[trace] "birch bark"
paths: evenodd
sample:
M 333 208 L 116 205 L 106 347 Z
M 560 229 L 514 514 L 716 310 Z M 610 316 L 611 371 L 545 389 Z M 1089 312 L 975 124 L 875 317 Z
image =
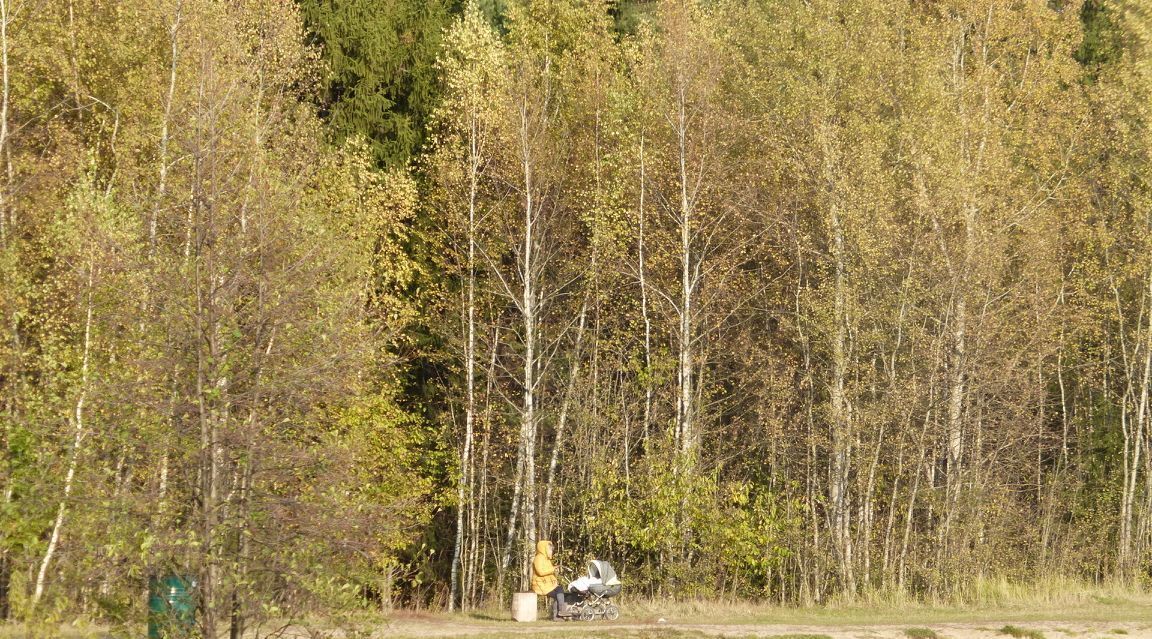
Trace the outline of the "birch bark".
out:
M 467 226 L 468 246 L 466 267 L 465 340 L 464 358 L 465 366 L 465 432 L 461 458 L 461 476 L 458 488 L 457 528 L 450 579 L 449 611 L 453 611 L 460 596 L 460 572 L 464 539 L 465 510 L 474 506 L 465 499 L 470 494 L 469 473 L 472 453 L 476 403 L 475 398 L 475 363 L 476 323 L 475 300 L 476 278 L 476 225 L 480 167 L 482 163 L 479 138 L 479 123 L 477 114 L 474 109 L 469 116 L 468 165 L 469 189 L 468 194 L 468 222 Z
M 680 303 L 678 311 L 679 330 L 678 375 L 679 387 L 676 441 L 680 453 L 687 457 L 695 452 L 694 375 L 695 360 L 693 350 L 694 340 L 693 329 L 694 295 L 692 239 L 693 207 L 689 195 L 689 178 L 687 165 L 689 121 L 687 112 L 686 81 L 681 75 L 676 86 L 676 127 L 678 162 L 680 253 Z
M 84 413 L 89 387 L 89 369 L 92 339 L 92 329 L 94 308 L 93 299 L 96 265 L 94 256 L 89 255 L 84 332 L 82 352 L 80 389 L 72 413 L 73 437 L 68 466 L 64 481 L 63 496 L 58 506 L 47 548 L 40 563 L 31 599 L 30 606 L 34 611 L 41 601 L 45 588 L 48 570 L 58 545 L 66 519 L 68 503 L 72 493 L 77 469 L 82 452 L 82 446 L 87 433 L 84 421 Z
M 5 161 L 8 167 L 3 185 L 0 189 L 0 248 L 6 248 L 9 229 L 14 222 L 9 207 L 9 188 L 11 184 L 11 166 L 9 148 L 9 117 L 10 95 L 8 26 L 11 20 L 11 0 L 0 0 L 0 161 Z

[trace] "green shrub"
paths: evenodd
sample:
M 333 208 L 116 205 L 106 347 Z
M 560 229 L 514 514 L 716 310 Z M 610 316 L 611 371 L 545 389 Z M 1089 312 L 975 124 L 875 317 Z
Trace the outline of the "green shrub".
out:
M 1018 639 L 1044 639 L 1043 633 L 1037 630 L 1022 628 L 1011 625 L 1006 625 L 999 630 L 1000 633 L 1014 637 Z

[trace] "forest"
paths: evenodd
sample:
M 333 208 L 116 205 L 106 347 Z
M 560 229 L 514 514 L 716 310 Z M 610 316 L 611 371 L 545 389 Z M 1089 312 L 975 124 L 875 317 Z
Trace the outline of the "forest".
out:
M 801 606 L 888 596 L 963 602 L 987 583 L 1152 586 L 1152 7 L 1132 0 L 0 0 L 0 620 L 49 624 L 81 617 L 119 625 L 144 619 L 150 578 L 171 573 L 196 577 L 200 625 L 238 637 L 259 620 L 388 608 L 467 610 L 500 605 L 526 586 L 536 539 L 554 540 L 559 564 L 578 573 L 587 558 L 610 559 L 633 597 L 735 599 Z

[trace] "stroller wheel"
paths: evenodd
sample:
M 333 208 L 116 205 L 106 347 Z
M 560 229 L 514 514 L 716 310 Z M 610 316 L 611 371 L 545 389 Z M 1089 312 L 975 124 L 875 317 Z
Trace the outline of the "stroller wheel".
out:
M 619 617 L 619 610 L 617 606 L 610 603 L 605 609 L 604 614 L 604 618 L 610 621 L 616 621 Z
M 595 617 L 595 612 L 593 608 L 589 606 L 585 606 L 580 609 L 579 614 L 579 619 L 582 621 L 592 621 Z

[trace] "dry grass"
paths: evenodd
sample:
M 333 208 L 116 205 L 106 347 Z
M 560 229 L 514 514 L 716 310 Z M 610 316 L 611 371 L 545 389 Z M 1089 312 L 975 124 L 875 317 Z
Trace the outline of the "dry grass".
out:
M 0 639 L 46 639 L 50 638 L 71 639 L 94 639 L 99 638 L 103 639 L 110 636 L 106 627 L 94 624 L 67 624 L 48 626 L 43 625 L 30 627 L 25 624 L 0 624 Z
M 1116 585 L 1090 585 L 1068 580 L 1055 579 L 1029 586 L 1011 583 L 1005 580 L 986 580 L 971 584 L 957 600 L 917 599 L 900 593 L 874 592 L 861 595 L 850 601 L 838 598 L 819 606 L 781 606 L 745 601 L 728 601 L 621 600 L 622 620 L 649 622 L 664 618 L 671 622 L 712 623 L 782 623 L 798 625 L 842 625 L 902 623 L 924 627 L 936 623 L 993 621 L 1007 622 L 1048 621 L 1127 621 L 1147 619 L 1152 602 L 1152 592 Z
M 836 632 L 841 628 L 856 626 L 898 626 L 909 639 L 936 639 L 936 633 L 929 627 L 940 624 L 986 624 L 988 632 L 1013 628 L 1027 634 L 1007 634 L 1020 639 L 1039 639 L 1027 629 L 1010 624 L 1081 622 L 1100 624 L 1099 632 L 1110 632 L 1114 636 L 1128 633 L 1117 625 L 1150 620 L 1152 594 L 1120 587 L 1083 585 L 1070 582 L 1053 582 L 1029 588 L 1002 581 L 988 581 L 973 585 L 962 602 L 923 601 L 892 594 L 875 593 L 851 601 L 834 601 L 822 606 L 786 607 L 743 601 L 706 601 L 638 600 L 625 596 L 617 600 L 622 612 L 619 624 L 625 626 L 596 632 L 605 639 L 691 639 L 721 636 L 735 639 L 743 629 L 724 630 L 724 626 L 761 626 L 760 634 L 776 626 L 792 626 L 796 629 Z M 398 611 L 387 617 L 365 612 L 343 617 L 310 619 L 301 624 L 302 637 L 328 636 L 349 639 L 364 632 L 385 631 L 390 636 L 404 636 L 411 627 L 413 636 L 498 636 L 508 628 L 508 611 L 500 607 L 459 614 Z M 78 623 L 59 626 L 31 628 L 19 625 L 0 625 L 0 639 L 35 637 L 63 637 L 67 639 L 85 639 L 111 636 L 107 627 Z M 543 625 L 518 627 L 515 636 L 530 639 L 537 637 L 583 637 L 591 629 L 578 624 Z M 712 634 L 703 634 L 692 628 L 658 627 L 661 618 L 669 624 L 713 625 Z M 782 635 L 771 639 L 824 639 L 818 635 Z

